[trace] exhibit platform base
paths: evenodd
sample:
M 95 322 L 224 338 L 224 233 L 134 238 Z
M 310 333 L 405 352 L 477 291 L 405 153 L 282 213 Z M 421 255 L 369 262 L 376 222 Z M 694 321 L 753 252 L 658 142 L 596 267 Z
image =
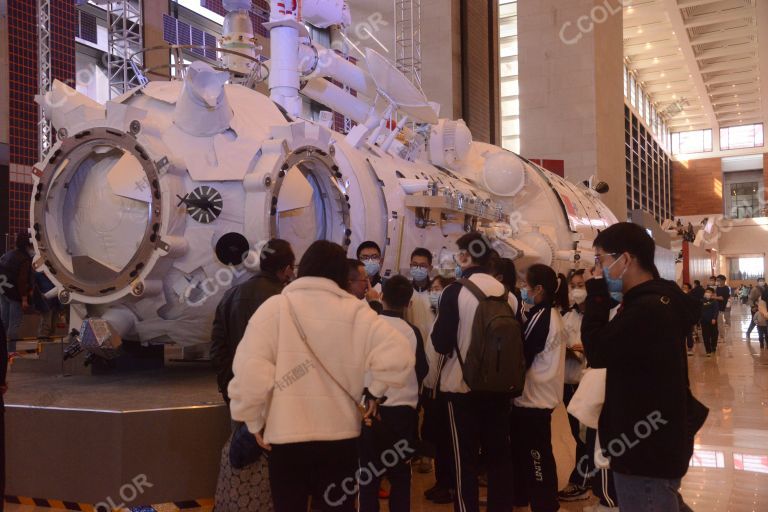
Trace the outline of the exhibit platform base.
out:
M 6 495 L 98 506 L 98 510 L 137 507 L 160 503 L 191 503 L 202 499 L 207 502 L 214 496 L 221 450 L 231 432 L 228 411 L 217 391 L 215 376 L 210 369 L 196 365 L 168 363 L 165 369 L 116 375 L 74 376 L 47 375 L 10 371 L 9 390 L 5 396 L 6 450 Z

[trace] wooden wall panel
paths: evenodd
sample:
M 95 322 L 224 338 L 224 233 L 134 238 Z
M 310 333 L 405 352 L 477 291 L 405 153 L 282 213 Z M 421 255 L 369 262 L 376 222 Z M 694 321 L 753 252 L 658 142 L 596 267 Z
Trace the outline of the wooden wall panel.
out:
M 461 0 L 462 73 L 462 117 L 472 132 L 474 140 L 495 144 L 500 143 L 499 92 L 500 85 L 498 79 L 498 15 L 497 2 L 483 2 L 476 0 Z
M 675 216 L 690 215 L 723 214 L 723 186 L 721 158 L 712 158 L 682 162 L 673 162 L 672 177 L 673 210 Z

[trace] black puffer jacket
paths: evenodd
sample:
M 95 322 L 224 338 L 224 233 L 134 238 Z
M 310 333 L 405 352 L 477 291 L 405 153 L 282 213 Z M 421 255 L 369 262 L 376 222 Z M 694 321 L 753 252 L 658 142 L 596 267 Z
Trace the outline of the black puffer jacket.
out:
M 233 377 L 232 365 L 236 349 L 244 334 L 249 321 L 254 312 L 269 298 L 282 292 L 283 284 L 274 276 L 266 273 L 262 273 L 227 291 L 217 307 L 212 332 L 212 342 L 210 352 L 210 356 L 217 373 L 217 378 L 219 390 L 228 404 L 227 386 Z
M 607 369 L 605 402 L 599 421 L 600 444 L 611 458 L 611 468 L 623 474 L 671 479 L 680 478 L 686 473 L 693 448 L 687 429 L 688 415 L 687 409 L 688 381 L 685 336 L 700 317 L 701 304 L 683 292 L 674 282 L 657 279 L 638 285 L 625 294 L 622 307 L 613 320 L 609 321 L 610 298 L 604 279 L 590 279 L 586 284 L 588 295 L 582 327 L 582 339 L 591 367 Z

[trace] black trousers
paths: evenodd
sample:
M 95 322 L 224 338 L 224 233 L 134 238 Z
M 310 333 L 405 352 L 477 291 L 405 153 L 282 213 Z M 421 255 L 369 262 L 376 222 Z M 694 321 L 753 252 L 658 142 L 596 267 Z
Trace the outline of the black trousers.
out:
M 275 512 L 306 512 L 310 496 L 316 496 L 320 503 L 313 503 L 313 509 L 317 510 L 339 512 L 354 512 L 356 508 L 357 485 L 356 474 L 358 467 L 357 438 L 337 441 L 319 441 L 273 445 L 269 457 L 270 482 Z
M 580 439 L 580 424 L 579 420 L 570 414 L 568 414 L 568 420 L 572 435 L 576 443 L 576 462 L 569 478 L 569 483 L 583 487 L 588 489 L 591 478 L 593 467 L 593 460 L 586 443 Z M 565 384 L 563 403 L 564 402 L 566 409 L 578 388 L 578 384 Z
M 596 440 L 596 430 L 588 428 L 586 436 L 587 442 L 587 448 L 590 454 L 591 463 L 593 477 L 591 480 L 593 494 L 599 498 L 601 505 L 608 507 L 618 507 L 618 499 L 613 480 L 613 472 L 609 469 L 600 469 L 595 467 L 594 462 L 594 456 Z
M 693 350 L 694 345 L 693 328 L 693 326 L 686 336 L 686 342 L 688 350 Z
M 558 499 L 558 483 L 556 465 L 551 442 L 551 420 L 552 410 L 530 408 L 512 407 L 511 436 L 514 454 L 514 505 L 523 507 L 529 504 L 532 512 L 557 512 L 560 507 Z
M 421 434 L 422 440 L 431 447 L 430 454 L 434 459 L 436 485 L 443 489 L 455 489 L 455 475 L 453 469 L 453 460 L 451 438 L 451 431 L 448 416 L 447 400 L 442 393 L 438 393 L 435 399 L 431 398 L 432 390 L 425 389 L 421 401 L 424 413 Z
M 717 325 L 712 325 L 711 322 L 702 322 L 701 326 L 702 328 L 702 335 L 705 347 L 707 354 L 716 352 L 718 337 L 718 330 Z
M 454 500 L 454 511 L 459 512 L 479 512 L 478 461 L 481 446 L 485 454 L 488 478 L 488 512 L 508 512 L 512 507 L 512 496 L 509 482 L 512 476 L 512 465 L 509 435 L 509 395 L 502 393 L 488 393 L 470 392 L 465 394 L 461 393 L 445 393 L 451 432 L 453 467 L 456 477 L 456 492 Z
M 768 340 L 768 326 L 757 326 L 759 342 L 760 347 L 763 348 L 766 343 Z
M 410 512 L 411 469 L 410 461 L 416 450 L 417 413 L 414 408 L 407 406 L 397 406 L 391 407 L 383 406 L 378 409 L 382 424 L 381 428 L 385 430 L 388 441 L 382 447 L 382 440 L 377 439 L 372 429 L 364 425 L 361 433 L 359 450 L 360 460 L 359 480 L 360 490 L 360 503 L 359 512 L 379 512 L 379 490 L 382 475 L 386 475 L 390 483 L 389 512 Z

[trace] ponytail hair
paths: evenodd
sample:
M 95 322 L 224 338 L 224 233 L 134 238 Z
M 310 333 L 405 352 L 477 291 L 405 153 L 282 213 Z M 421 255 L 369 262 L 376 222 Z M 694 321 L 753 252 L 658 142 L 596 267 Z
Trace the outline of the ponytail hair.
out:
M 553 299 L 553 305 L 563 311 L 568 309 L 570 305 L 568 281 L 565 275 L 561 273 L 557 273 L 557 285 Z
M 546 265 L 540 264 L 535 264 L 528 268 L 526 275 L 526 281 L 531 288 L 538 286 L 542 286 L 546 301 L 559 308 L 567 308 L 569 304 L 567 280 L 563 274 L 556 274 L 552 268 Z

